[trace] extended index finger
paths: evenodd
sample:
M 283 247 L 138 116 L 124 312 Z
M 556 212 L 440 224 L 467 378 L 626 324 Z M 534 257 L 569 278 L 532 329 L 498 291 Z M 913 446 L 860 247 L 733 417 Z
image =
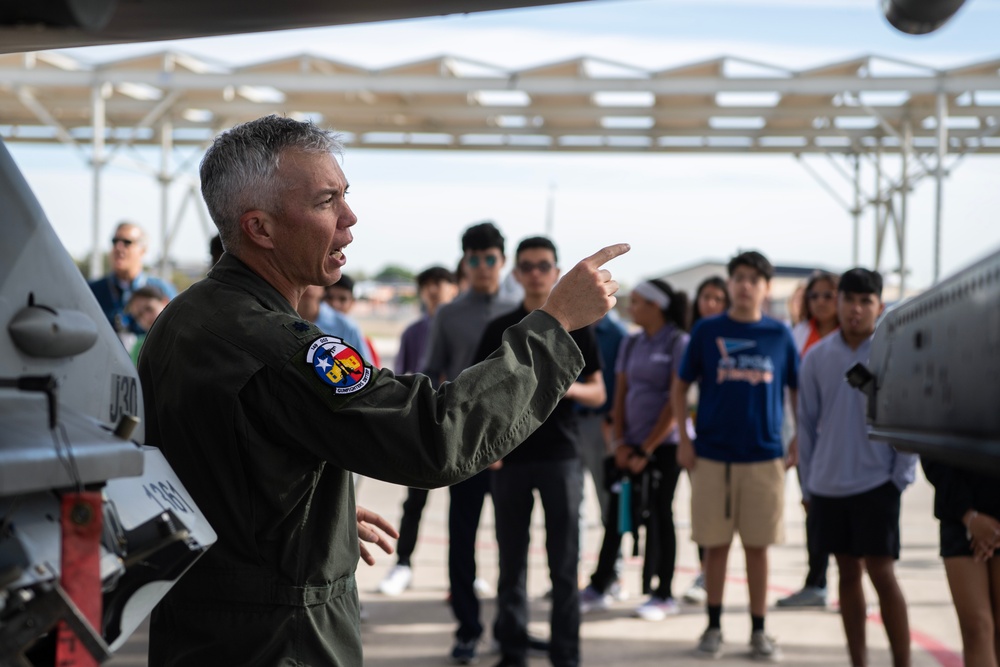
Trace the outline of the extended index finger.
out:
M 609 261 L 628 252 L 631 246 L 627 243 L 620 243 L 607 246 L 598 251 L 592 255 L 586 258 L 582 262 L 594 268 L 599 268 Z

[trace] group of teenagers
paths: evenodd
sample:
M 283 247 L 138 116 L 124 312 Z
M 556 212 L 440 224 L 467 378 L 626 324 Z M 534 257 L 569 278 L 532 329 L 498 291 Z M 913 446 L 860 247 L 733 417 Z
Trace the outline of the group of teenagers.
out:
M 607 608 L 620 590 L 622 534 L 645 526 L 644 602 L 635 610 L 638 617 L 655 622 L 679 612 L 673 591 L 677 546 L 673 501 L 680 475 L 687 470 L 691 486 L 691 538 L 697 545 L 702 572 L 684 599 L 705 603 L 709 623 L 694 647 L 700 657 L 719 658 L 724 652 L 721 619 L 730 545 L 737 534 L 744 549 L 751 618 L 750 658 L 763 661 L 780 661 L 781 649 L 766 630 L 769 546 L 784 541 L 785 471 L 797 465 L 806 520 L 809 572 L 802 590 L 777 602 L 779 606 L 826 606 L 826 567 L 831 554 L 838 564 L 840 609 L 851 665 L 867 665 L 865 571 L 874 588 L 896 667 L 911 664 L 907 606 L 893 569 L 900 552 L 900 494 L 914 479 L 918 458 L 869 439 L 865 422 L 866 396 L 845 382 L 845 371 L 868 360 L 876 322 L 883 309 L 881 275 L 860 267 L 840 275 L 816 271 L 793 298 L 791 323 L 765 315 L 774 268 L 764 255 L 750 250 L 730 259 L 727 277 L 704 279 L 692 299 L 663 280 L 642 281 L 629 293 L 628 311 L 636 331 L 630 335 L 614 314 L 572 334 L 584 357 L 584 370 L 548 419 L 519 447 L 488 470 L 450 488 L 449 533 L 450 603 L 458 624 L 451 660 L 459 665 L 477 662 L 483 629 L 478 596 L 482 582 L 476 577 L 475 540 L 485 495 L 492 492 L 499 554 L 496 618 L 492 630 L 501 667 L 525 666 L 529 652 L 544 651 L 555 666 L 580 664 L 580 615 Z M 490 222 L 472 226 L 462 236 L 461 293 L 451 272 L 436 266 L 417 277 L 425 315 L 404 333 L 396 371 L 424 373 L 443 384 L 502 345 L 503 331 L 543 304 L 559 277 L 557 247 L 546 237 L 525 238 L 517 248 L 511 275 L 524 298 L 512 301 L 500 277 L 506 260 L 503 234 Z M 1000 576 L 992 551 L 1000 544 L 998 495 L 985 479 L 943 464 L 924 461 L 926 475 L 937 488 L 935 511 L 941 521 L 942 551 L 960 622 L 968 665 L 997 666 L 995 633 Z M 530 637 L 526 582 L 530 525 L 535 491 L 542 502 L 551 586 L 551 640 Z M 577 589 L 584 471 L 594 475 L 605 530 L 597 565 L 583 591 Z M 410 488 L 403 507 L 397 563 L 379 587 L 387 595 L 399 594 L 412 583 L 412 558 L 427 491 Z
M 835 555 L 840 571 L 840 605 L 852 664 L 865 665 L 863 570 L 873 579 L 896 666 L 909 664 L 908 614 L 891 566 L 899 553 L 899 494 L 913 478 L 916 459 L 869 440 L 864 426 L 865 398 L 842 380 L 846 369 L 867 358 L 881 305 L 881 276 L 859 268 L 806 286 L 806 323 L 797 337 L 787 325 L 763 314 L 774 267 L 758 252 L 741 252 L 728 263 L 728 279 L 711 281 L 696 293 L 690 333 L 684 295 L 662 281 L 642 282 L 629 295 L 629 312 L 639 331 L 627 337 L 606 313 L 616 304 L 618 284 L 603 265 L 629 251 L 628 243 L 609 245 L 561 272 L 555 245 L 543 236 L 523 240 L 516 249 L 512 286 L 500 280 L 506 260 L 503 236 L 491 222 L 472 226 L 462 235 L 462 294 L 431 288 L 442 272 L 424 271 L 419 280 L 428 315 L 408 330 L 402 350 L 415 349 L 398 374 L 363 360 L 363 352 L 296 311 L 312 287 L 339 284 L 357 217 L 346 201 L 347 179 L 335 157 L 343 148 L 335 135 L 308 122 L 271 115 L 238 125 L 216 137 L 200 165 L 201 189 L 225 251 L 206 277 L 170 301 L 149 329 L 137 361 L 144 402 L 146 444 L 159 447 L 219 539 L 175 584 L 152 612 L 148 663 L 153 667 L 199 664 L 363 664 L 355 570 L 358 559 L 375 562 L 365 543 L 389 552 L 395 531 L 385 519 L 355 503 L 355 473 L 410 487 L 399 537 L 399 561 L 384 592 L 406 588 L 423 499 L 418 488 L 450 487 L 449 571 L 451 607 L 459 623 L 451 656 L 456 663 L 474 663 L 483 631 L 476 589 L 476 535 L 485 493 L 493 492 L 500 565 L 494 633 L 505 667 L 524 666 L 529 649 L 544 649 L 554 666 L 578 666 L 581 609 L 611 593 L 622 523 L 635 523 L 636 513 L 614 512 L 615 494 L 609 492 L 601 563 L 583 594 L 577 589 L 583 462 L 633 509 L 656 536 L 647 552 L 650 599 L 639 608 L 643 618 L 664 618 L 677 609 L 671 591 L 676 548 L 671 502 L 682 468 L 689 472 L 692 490 L 692 539 L 702 547 L 708 624 L 695 649 L 705 658 L 722 655 L 721 611 L 729 548 L 737 532 L 746 553 L 754 659 L 777 661 L 781 652 L 765 631 L 768 547 L 782 539 L 784 474 L 797 461 L 812 552 Z M 995 481 L 943 463 L 923 461 L 926 476 L 936 486 L 935 513 L 940 520 L 941 550 L 960 625 L 966 666 L 996 667 L 1000 588 L 1000 498 Z M 124 313 L 129 295 L 142 288 L 145 239 L 135 225 L 123 225 L 112 239 L 112 274 L 91 287 L 116 331 L 141 312 Z M 534 492 L 542 498 L 552 589 L 552 631 L 548 643 L 529 637 L 526 583 L 528 539 Z M 797 407 L 797 435 L 782 443 L 785 402 Z M 825 320 L 835 299 L 838 329 Z M 600 461 L 611 453 L 607 476 Z

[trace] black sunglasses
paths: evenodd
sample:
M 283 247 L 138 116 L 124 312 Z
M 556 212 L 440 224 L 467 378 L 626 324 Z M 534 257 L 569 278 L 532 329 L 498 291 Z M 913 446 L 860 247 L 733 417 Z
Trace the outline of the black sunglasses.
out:
M 528 261 L 521 261 L 517 265 L 519 272 L 526 274 L 536 270 L 541 273 L 546 274 L 554 268 L 553 264 L 547 261 L 541 261 L 536 263 Z
M 126 247 L 130 247 L 133 243 L 137 242 L 135 240 L 119 237 L 112 237 L 112 245 L 113 247 L 121 243 Z

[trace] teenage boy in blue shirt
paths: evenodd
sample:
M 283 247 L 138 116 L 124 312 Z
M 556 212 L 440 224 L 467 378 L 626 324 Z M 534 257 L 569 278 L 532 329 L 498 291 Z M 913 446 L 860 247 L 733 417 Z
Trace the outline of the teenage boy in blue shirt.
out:
M 783 540 L 784 471 L 797 461 L 797 445 L 793 439 L 786 458 L 780 441 L 785 389 L 796 400 L 798 357 L 789 329 L 780 322 L 761 313 L 774 272 L 772 264 L 759 252 L 749 251 L 733 257 L 728 266 L 731 306 L 724 315 L 700 321 L 695 327 L 671 394 L 675 414 L 685 414 L 688 389 L 693 382 L 699 382 L 699 402 L 694 443 L 683 429 L 679 434 L 678 463 L 689 471 L 692 490 L 692 540 L 705 547 L 705 571 L 709 625 L 700 640 L 696 652 L 705 657 L 718 658 L 722 651 L 721 613 L 729 547 L 738 530 L 745 552 L 752 624 L 751 655 L 756 660 L 778 661 L 781 654 L 773 639 L 764 633 L 768 568 L 767 547 Z
M 882 277 L 876 272 L 856 267 L 841 276 L 837 300 L 840 331 L 819 341 L 805 358 L 801 368 L 798 412 L 799 471 L 804 505 L 813 518 L 820 548 L 836 557 L 839 573 L 840 610 L 852 666 L 863 667 L 868 664 L 865 634 L 867 607 L 861 579 L 866 570 L 876 591 L 895 667 L 910 666 L 910 643 L 906 603 L 893 570 L 901 548 L 899 524 L 901 493 L 914 479 L 917 455 L 898 452 L 884 443 L 871 442 L 866 429 L 866 395 L 845 383 L 845 372 L 857 363 L 868 363 L 876 319 L 884 308 L 881 301 Z

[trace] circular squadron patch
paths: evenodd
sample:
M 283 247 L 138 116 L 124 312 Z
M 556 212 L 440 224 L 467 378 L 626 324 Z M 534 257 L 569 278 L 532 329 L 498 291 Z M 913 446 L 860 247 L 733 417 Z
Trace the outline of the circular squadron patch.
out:
M 363 389 L 371 378 L 371 369 L 365 365 L 359 352 L 339 338 L 331 336 L 324 336 L 315 340 L 309 347 L 305 361 L 312 366 L 316 374 L 327 384 L 333 387 L 337 394 L 351 394 Z

